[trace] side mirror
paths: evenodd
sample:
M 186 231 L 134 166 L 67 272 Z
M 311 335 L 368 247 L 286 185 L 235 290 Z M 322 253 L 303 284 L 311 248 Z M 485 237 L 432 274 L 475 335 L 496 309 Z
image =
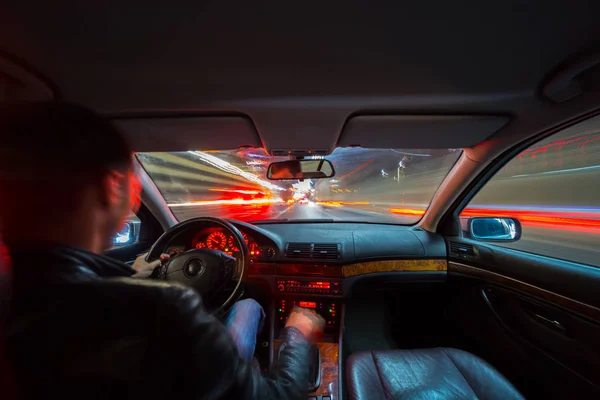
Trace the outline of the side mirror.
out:
M 520 223 L 517 218 L 494 217 L 473 217 L 468 220 L 469 233 L 473 239 L 485 241 L 495 241 L 510 242 L 519 240 L 522 233 L 522 228 Z
M 113 247 L 117 247 L 126 245 L 134 243 L 137 241 L 139 233 L 139 222 L 137 223 L 133 221 L 128 221 L 125 225 L 121 232 L 117 233 L 117 234 L 113 239 Z
M 333 166 L 329 160 L 323 159 L 306 159 L 300 160 L 291 160 L 271 163 L 268 168 L 267 174 L 267 178 L 271 180 L 286 180 L 309 179 L 314 179 L 329 178 L 335 176 L 335 171 Z

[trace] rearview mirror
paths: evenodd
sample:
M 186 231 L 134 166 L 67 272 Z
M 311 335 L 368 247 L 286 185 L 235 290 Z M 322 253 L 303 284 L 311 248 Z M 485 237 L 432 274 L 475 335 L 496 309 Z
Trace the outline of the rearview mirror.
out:
M 505 242 L 518 240 L 521 236 L 522 231 L 520 222 L 516 218 L 484 217 L 473 217 L 475 218 L 470 218 L 468 223 L 469 231 L 473 239 L 485 241 L 501 241 Z
M 313 179 L 329 178 L 335 176 L 335 171 L 333 166 L 329 160 L 323 159 L 309 159 L 307 160 L 303 159 L 301 160 L 291 160 L 271 163 L 268 168 L 267 174 L 267 178 L 271 180 L 280 180 Z

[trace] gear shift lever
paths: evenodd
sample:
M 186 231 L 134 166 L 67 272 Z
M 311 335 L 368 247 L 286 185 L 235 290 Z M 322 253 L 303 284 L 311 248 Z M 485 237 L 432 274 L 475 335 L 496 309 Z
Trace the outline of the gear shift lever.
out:
M 321 359 L 320 350 L 317 344 L 312 344 L 310 349 L 309 362 L 309 382 L 307 382 L 308 386 L 308 392 L 312 392 L 316 390 L 320 386 L 321 376 Z M 283 348 L 285 348 L 286 344 L 282 343 L 279 348 L 278 353 L 278 358 Z
M 317 344 L 312 344 L 310 352 L 309 377 L 309 392 L 313 392 L 320 386 L 321 376 L 321 359 L 320 350 Z

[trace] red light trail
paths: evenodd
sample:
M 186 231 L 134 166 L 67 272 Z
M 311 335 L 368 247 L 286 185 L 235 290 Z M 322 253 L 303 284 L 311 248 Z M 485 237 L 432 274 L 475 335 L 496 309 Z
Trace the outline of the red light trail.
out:
M 540 228 L 557 229 L 600 234 L 600 213 L 596 212 L 590 212 L 568 211 L 561 212 L 530 210 L 511 210 L 476 208 L 467 208 L 459 215 L 462 217 L 509 217 L 518 219 L 523 226 L 528 226 Z M 426 210 L 416 209 L 407 209 L 391 208 L 389 211 L 395 214 L 407 216 L 423 216 Z

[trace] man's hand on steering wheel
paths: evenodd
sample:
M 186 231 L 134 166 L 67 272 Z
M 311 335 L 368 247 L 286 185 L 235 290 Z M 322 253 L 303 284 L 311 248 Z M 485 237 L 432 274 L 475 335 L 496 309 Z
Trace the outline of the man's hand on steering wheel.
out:
M 150 277 L 154 270 L 156 268 L 170 259 L 170 254 L 161 254 L 158 259 L 157 259 L 148 263 L 145 259 L 148 253 L 145 253 L 138 256 L 132 266 L 132 268 L 137 272 L 131 277 L 138 278 L 146 278 Z

